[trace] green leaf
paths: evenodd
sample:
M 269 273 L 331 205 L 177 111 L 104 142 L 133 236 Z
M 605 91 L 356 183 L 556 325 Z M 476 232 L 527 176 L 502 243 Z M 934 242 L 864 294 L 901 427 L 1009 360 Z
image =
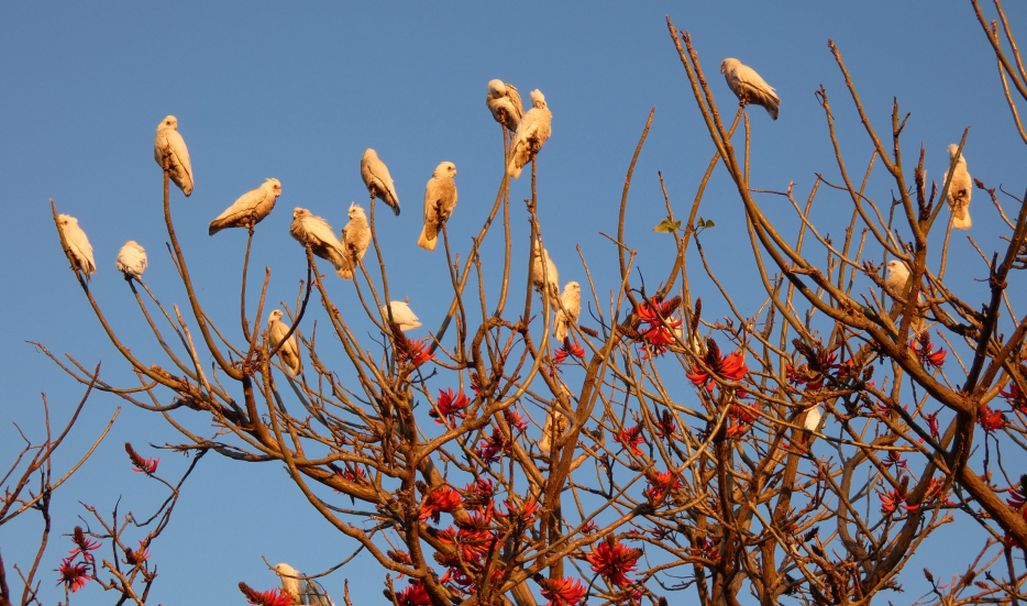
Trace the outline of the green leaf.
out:
M 682 220 L 672 221 L 670 217 L 665 217 L 660 223 L 653 227 L 653 232 L 666 233 L 672 233 L 680 229 Z
M 709 229 L 715 227 L 714 220 L 706 219 L 700 216 L 697 222 L 697 229 Z

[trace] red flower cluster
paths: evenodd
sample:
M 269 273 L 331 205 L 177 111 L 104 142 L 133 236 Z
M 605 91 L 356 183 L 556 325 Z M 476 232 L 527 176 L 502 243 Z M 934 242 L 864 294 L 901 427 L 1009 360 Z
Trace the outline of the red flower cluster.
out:
M 397 340 L 397 352 L 400 360 L 407 363 L 416 368 L 433 359 L 435 353 L 430 353 L 431 338 L 427 337 L 421 340 L 410 340 L 400 334 Z
M 139 548 L 135 550 L 127 547 L 125 551 L 126 559 L 126 563 L 133 566 L 138 566 L 144 563 L 149 557 L 148 542 L 144 539 L 139 541 Z
M 1020 390 L 1016 383 L 1011 380 L 1006 389 L 1001 390 L 999 393 L 1013 409 L 1021 412 L 1027 414 L 1027 394 Z M 1021 367 L 1021 375 L 1027 376 L 1027 367 Z
M 240 581 L 238 584 L 240 591 L 246 596 L 248 603 L 263 606 L 291 606 L 295 604 L 293 598 L 282 589 L 275 589 L 259 592 Z
M 101 544 L 97 541 L 90 540 L 81 527 L 76 526 L 72 534 L 72 539 L 75 546 L 69 553 L 69 555 L 61 560 L 61 564 L 57 570 L 59 577 L 58 584 L 64 583 L 66 589 L 75 592 L 86 584 L 95 574 L 95 558 L 90 552 L 99 548 Z M 76 563 L 77 557 L 82 559 Z M 88 574 L 92 569 L 93 575 Z
M 667 347 L 675 344 L 677 339 L 676 335 L 680 335 L 683 320 L 671 317 L 677 305 L 674 301 L 662 301 L 653 296 L 648 302 L 643 302 L 635 309 L 639 320 L 639 337 L 646 351 L 646 355 L 661 355 L 665 352 Z
M 490 479 L 479 478 L 465 487 L 463 491 L 463 498 L 465 506 L 470 509 L 482 509 L 491 504 L 495 493 L 495 487 L 493 481 Z
M 910 340 L 910 347 L 920 360 L 921 364 L 925 366 L 929 365 L 937 368 L 943 365 L 947 354 L 946 350 L 940 347 L 935 349 L 930 339 L 930 334 L 926 331 Z
M 432 491 L 428 496 L 421 508 L 419 516 L 420 521 L 430 518 L 436 523 L 439 521 L 441 512 L 451 512 L 455 509 L 460 506 L 462 501 L 459 492 L 448 486 L 443 486 Z
M 504 419 L 513 431 L 523 432 L 528 428 L 528 423 L 520 413 L 514 410 L 508 408 L 503 410 Z
M 615 586 L 622 587 L 633 583 L 625 576 L 635 569 L 639 558 L 642 554 L 641 550 L 630 548 L 622 544 L 615 537 L 608 537 L 603 541 L 599 542 L 590 553 L 586 556 L 586 560 L 592 565 L 592 570 L 602 575 L 605 580 Z
M 154 458 L 148 459 L 144 458 L 136 452 L 130 443 L 126 442 L 124 447 L 126 452 L 129 456 L 134 467 L 133 471 L 141 472 L 152 476 L 157 470 L 159 462 L 159 458 Z
M 721 356 L 719 349 L 715 346 L 711 346 L 704 359 L 705 364 L 713 374 L 703 369 L 697 364 L 693 366 L 690 372 L 686 376 L 695 386 L 712 391 L 715 385 L 714 375 L 728 381 L 738 382 L 745 378 L 749 371 L 745 363 L 745 354 L 740 349 L 725 356 Z
M 717 546 L 709 537 L 704 535 L 694 540 L 689 550 L 692 556 L 698 558 L 704 558 L 708 560 L 715 561 L 719 560 L 719 550 Z
M 808 390 L 815 391 L 822 388 L 829 371 L 839 367 L 835 362 L 837 357 L 835 353 L 818 352 L 816 359 L 812 364 L 805 364 L 795 367 L 790 364 L 786 365 L 786 374 L 788 382 L 795 385 L 802 385 Z
M 542 596 L 548 600 L 547 606 L 576 606 L 582 601 L 587 591 L 580 581 L 567 578 L 561 578 L 559 579 L 545 579 L 539 582 L 542 588 Z
M 420 581 L 412 580 L 406 589 L 394 596 L 397 603 L 401 606 L 430 606 L 431 602 L 426 589 Z
M 626 448 L 634 455 L 639 456 L 643 454 L 639 447 L 644 441 L 641 431 L 642 427 L 637 425 L 632 427 L 623 429 L 614 435 L 614 440 Z
M 993 410 L 986 404 L 981 406 L 978 416 L 978 421 L 982 427 L 986 432 L 990 432 L 1003 429 L 1008 423 L 1003 412 Z
M 450 546 L 450 551 L 437 551 L 434 556 L 436 561 L 449 569 L 439 580 L 445 583 L 452 582 L 459 586 L 459 591 L 470 592 L 475 591 L 475 581 L 467 575 L 468 571 L 474 573 L 481 572 L 485 563 L 485 559 L 500 539 L 491 528 L 494 517 L 494 511 L 490 503 L 485 509 L 472 512 L 465 520 L 457 521 L 457 531 L 450 527 L 439 532 L 437 537 L 441 542 Z M 500 574 L 504 571 L 495 571 Z
M 656 504 L 660 503 L 671 493 L 681 487 L 680 481 L 676 474 L 671 471 L 659 473 L 651 473 L 647 474 L 649 485 L 647 489 L 643 491 L 643 494 L 651 504 Z
M 511 443 L 499 429 L 494 428 L 490 438 L 480 441 L 476 453 L 487 463 L 491 463 L 495 461 L 500 453 L 510 451 Z
M 457 425 L 458 421 L 466 417 L 464 410 L 469 404 L 469 398 L 461 391 L 455 395 L 451 387 L 450 388 L 444 391 L 440 389 L 434 408 L 428 413 L 439 424 L 447 423 L 450 427 Z
M 553 366 L 552 370 L 553 374 L 557 371 L 557 367 L 566 361 L 570 356 L 583 360 L 585 353 L 584 349 L 580 344 L 576 343 L 566 343 L 562 346 L 554 349 L 552 357 L 552 362 Z

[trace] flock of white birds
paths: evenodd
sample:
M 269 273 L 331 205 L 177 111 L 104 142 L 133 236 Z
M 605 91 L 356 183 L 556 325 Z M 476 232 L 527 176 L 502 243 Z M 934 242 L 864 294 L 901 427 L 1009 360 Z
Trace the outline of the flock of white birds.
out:
M 495 120 L 513 134 L 506 173 L 517 180 L 524 166 L 533 161 L 552 133 L 552 114 L 541 91 L 531 90 L 531 108 L 525 113 L 517 87 L 496 78 L 487 84 L 486 104 Z M 364 208 L 354 202 L 348 209 L 348 222 L 338 238 L 329 222 L 304 208 L 294 208 L 290 234 L 304 246 L 309 246 L 313 254 L 330 262 L 342 279 L 352 279 L 371 242 L 371 231 Z M 532 242 L 531 278 L 534 285 L 556 311 L 553 332 L 556 339 L 563 342 L 578 323 L 581 305 L 581 284 L 569 280 L 560 293 L 558 270 L 541 242 Z M 416 244 L 429 251 L 436 248 L 439 232 L 457 206 L 456 165 L 445 160 L 437 165 L 426 185 L 423 202 L 424 224 Z M 158 124 L 154 141 L 154 159 L 186 197 L 191 196 L 195 184 L 189 152 L 175 116 L 169 114 Z M 272 211 L 283 187 L 278 179 L 268 178 L 259 187 L 243 194 L 209 224 L 209 236 L 227 228 L 245 228 L 251 230 Z M 741 105 L 752 104 L 764 107 L 774 121 L 778 118 L 781 101 L 775 90 L 753 69 L 734 58 L 725 58 L 719 68 Z M 958 145 L 948 145 L 952 181 L 942 195 L 950 207 L 954 229 L 969 229 L 972 224 L 969 212 L 972 180 Z M 379 199 L 400 215 L 400 203 L 391 172 L 372 147 L 364 150 L 359 171 L 372 199 Z M 75 217 L 61 213 L 58 218 L 59 236 L 74 266 L 87 280 L 96 270 L 92 246 Z M 268 335 L 290 375 L 297 376 L 303 367 L 295 334 L 289 335 L 290 327 L 282 321 L 283 312 L 276 308 L 268 317 Z M 118 252 L 116 266 L 128 280 L 140 280 L 148 264 L 145 248 L 129 239 Z M 405 332 L 423 325 L 406 301 L 393 301 L 379 311 Z M 891 296 L 901 299 L 909 279 L 909 269 L 902 261 L 892 260 L 887 265 L 886 289 Z M 281 563 L 276 568 L 290 594 L 297 594 L 296 570 Z M 807 412 L 804 426 L 813 432 L 821 425 L 820 411 L 815 407 Z M 946 169 L 942 184 L 950 179 Z

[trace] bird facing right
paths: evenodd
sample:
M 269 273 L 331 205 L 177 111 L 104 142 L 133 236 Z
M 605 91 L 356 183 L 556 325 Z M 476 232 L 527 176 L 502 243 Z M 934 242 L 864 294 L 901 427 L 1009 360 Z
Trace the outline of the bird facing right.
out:
M 281 345 L 277 352 L 292 376 L 297 376 L 301 370 L 301 360 L 295 332 L 286 340 L 285 338 L 291 328 L 282 321 L 283 313 L 280 309 L 275 309 L 270 313 L 267 326 L 269 342 L 269 348 L 273 350 Z
M 193 174 L 189 152 L 184 140 L 178 130 L 178 119 L 173 115 L 168 115 L 157 125 L 154 143 L 154 156 L 157 163 L 162 169 L 167 169 L 171 180 L 177 185 L 186 197 L 190 196 L 194 187 Z
M 348 212 L 349 221 L 342 231 L 342 240 L 346 263 L 338 270 L 338 275 L 345 279 L 352 279 L 356 268 L 362 260 L 370 244 L 371 234 L 365 211 L 358 203 L 351 203 Z
M 972 222 L 969 212 L 972 190 L 972 180 L 967 168 L 966 160 L 962 153 L 958 153 L 958 160 L 956 157 L 960 147 L 955 144 L 949 144 L 948 149 L 950 164 L 955 160 L 955 165 L 952 172 L 952 176 L 948 191 L 947 200 L 953 217 L 952 222 L 954 229 L 966 230 L 972 227 Z M 949 174 L 946 169 L 942 179 L 943 185 Z
M 236 227 L 244 227 L 250 230 L 273 210 L 275 204 L 282 191 L 280 180 L 273 178 L 267 178 L 259 187 L 243 194 L 231 205 L 210 223 L 208 232 L 211 237 L 222 229 Z
M 84 231 L 79 225 L 76 217 L 61 213 L 58 217 L 59 236 L 63 247 L 71 256 L 73 269 L 81 272 L 87 280 L 96 270 L 92 247 Z
M 560 298 L 558 270 L 545 248 L 533 241 L 531 252 L 532 261 L 531 272 L 532 283 L 538 291 L 547 297 L 553 307 L 558 307 Z
M 738 98 L 741 104 L 752 103 L 764 107 L 774 121 L 778 116 L 781 99 L 777 96 L 775 89 L 771 86 L 752 68 L 742 63 L 736 58 L 730 57 L 723 60 L 719 70 L 724 74 L 728 85 Z
M 576 281 L 568 281 L 564 287 L 563 292 L 560 297 L 560 307 L 557 311 L 554 326 L 554 337 L 559 341 L 566 339 L 571 328 L 577 325 L 581 309 L 581 291 L 580 284 Z
M 424 223 L 417 242 L 418 246 L 430 251 L 435 249 L 438 239 L 438 232 L 449 217 L 457 204 L 458 193 L 454 178 L 457 172 L 455 165 L 451 162 L 445 161 L 438 164 L 426 185 L 424 197 Z

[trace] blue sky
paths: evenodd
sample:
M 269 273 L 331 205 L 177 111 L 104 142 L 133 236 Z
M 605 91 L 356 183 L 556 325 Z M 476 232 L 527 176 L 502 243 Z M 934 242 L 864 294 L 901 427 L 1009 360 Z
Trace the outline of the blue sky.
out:
M 0 62 L 5 110 L 0 115 L 0 166 L 4 167 L 2 246 L 5 315 L 10 321 L 2 345 L 0 462 L 13 456 L 17 435 L 12 423 L 37 436 L 40 392 L 46 392 L 56 419 L 80 397 L 82 390 L 25 342 L 30 339 L 102 368 L 111 383 L 132 383 L 126 365 L 105 342 L 57 243 L 47 201 L 78 217 L 94 246 L 99 271 L 91 283 L 95 294 L 136 353 L 154 355 L 113 259 L 123 241 L 135 238 L 151 252 L 147 281 L 165 304 L 185 302 L 164 247 L 159 171 L 152 158 L 153 128 L 165 114 L 176 114 L 192 155 L 197 190 L 189 200 L 174 194 L 175 218 L 201 295 L 215 321 L 237 332 L 238 270 L 246 237 L 236 230 L 208 238 L 205 224 L 239 195 L 272 175 L 284 184 L 277 210 L 258 228 L 253 267 L 272 267 L 271 301 L 293 301 L 304 264 L 300 249 L 286 232 L 293 206 L 306 206 L 341 228 L 349 202 L 367 203 L 357 164 L 365 147 L 375 147 L 391 168 L 404 210 L 400 218 L 384 217 L 380 230 L 394 295 L 408 295 L 422 319 L 442 317 L 448 301 L 426 286 L 446 277 L 445 262 L 416 248 L 423 185 L 439 161 L 455 161 L 461 200 L 449 228 L 465 244 L 495 198 L 501 169 L 499 130 L 484 106 L 485 84 L 494 76 L 545 94 L 554 115 L 553 134 L 540 159 L 540 215 L 549 248 L 565 280 L 584 275 L 574 246 L 580 245 L 604 292 L 614 286 L 614 250 L 600 232 L 613 233 L 624 172 L 650 106 L 657 108 L 654 126 L 636 173 L 628 229 L 642 271 L 656 281 L 670 263 L 671 241 L 649 231 L 665 215 L 656 173 L 663 170 L 676 212 L 685 213 L 712 150 L 664 24 L 665 14 L 692 34 L 718 100 L 729 110 L 735 105 L 717 69 L 721 58 L 733 55 L 759 70 L 783 98 L 780 120 L 772 123 L 761 109 L 751 111 L 754 135 L 752 183 L 782 191 L 792 179 L 804 196 L 816 172 L 838 179 L 815 89 L 827 86 L 852 171 L 861 174 L 870 152 L 825 42 L 834 38 L 882 135 L 894 96 L 912 116 L 905 134 L 907 163 L 911 168 L 919 143 L 927 148 L 929 177 L 938 179 L 946 166 L 945 147 L 971 126 L 965 153 L 973 176 L 1021 191 L 1025 154 L 999 92 L 993 58 L 967 3 L 857 3 L 534 3 L 500 6 L 487 3 L 85 3 L 5 3 L 0 10 Z M 161 567 L 154 597 L 165 603 L 242 603 L 236 581 L 269 588 L 274 580 L 260 559 L 287 560 L 302 570 L 320 570 L 352 551 L 354 544 L 333 534 L 286 481 L 279 465 L 234 464 L 212 455 L 199 466 L 168 532 L 152 550 Z M 108 512 L 121 496 L 123 509 L 145 510 L 162 496 L 127 466 L 121 443 L 158 444 L 177 440 L 158 418 L 124 406 L 110 437 L 55 501 L 55 534 L 70 531 L 85 500 Z M 737 195 L 719 170 L 700 213 L 718 223 L 704 243 L 730 289 L 754 285 L 750 259 L 737 244 L 744 234 Z M 86 447 L 121 401 L 96 395 L 60 462 Z M 337 597 L 343 576 L 362 581 L 351 589 L 357 604 L 379 597 L 383 574 L 355 565 L 329 578 Z M 0 529 L 4 562 L 25 564 L 34 520 Z M 1000 220 L 981 195 L 975 200 L 975 234 L 989 251 Z M 849 202 L 824 193 L 816 215 L 840 235 Z M 527 178 L 513 184 L 514 216 L 522 221 Z M 54 535 L 43 568 L 55 568 L 67 541 Z M 1025 5 L 1011 1 L 1005 6 L 1014 25 L 1027 23 Z M 979 263 L 968 247 L 956 264 L 980 275 Z M 40 594 L 45 604 L 60 598 L 48 572 Z M 184 460 L 163 452 L 161 470 L 185 469 Z M 754 314 L 760 301 L 742 296 L 741 307 Z M 967 280 L 960 290 L 971 296 L 983 287 Z M 880 180 L 876 196 L 889 199 L 888 183 Z M 101 600 L 96 587 L 89 587 L 82 600 Z M 515 284 L 524 284 L 524 267 L 515 269 Z M 355 301 L 340 288 L 340 305 Z

